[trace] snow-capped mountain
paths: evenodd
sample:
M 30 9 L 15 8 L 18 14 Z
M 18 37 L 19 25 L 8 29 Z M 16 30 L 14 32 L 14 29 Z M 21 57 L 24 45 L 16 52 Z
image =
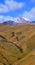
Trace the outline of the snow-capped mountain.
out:
M 3 24 L 8 24 L 12 25 L 19 24 L 30 23 L 32 21 L 28 21 L 25 17 L 25 19 L 21 17 L 17 18 L 15 18 L 12 20 L 4 21 Z
M 8 21 L 4 21 L 3 24 L 7 24 L 14 25 L 19 24 L 17 22 L 10 20 Z
M 29 21 L 28 20 L 21 17 L 18 18 L 17 19 L 16 17 L 15 22 L 20 23 L 29 23 Z

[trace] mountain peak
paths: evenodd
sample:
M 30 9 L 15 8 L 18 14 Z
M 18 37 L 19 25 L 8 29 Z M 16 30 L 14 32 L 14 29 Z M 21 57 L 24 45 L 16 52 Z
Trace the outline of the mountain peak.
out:
M 4 21 L 3 24 L 10 24 L 11 25 L 20 24 L 24 23 L 23 24 L 27 23 L 31 23 L 31 21 L 28 21 L 30 20 L 22 17 L 18 17 L 20 18 L 15 18 L 12 20 Z

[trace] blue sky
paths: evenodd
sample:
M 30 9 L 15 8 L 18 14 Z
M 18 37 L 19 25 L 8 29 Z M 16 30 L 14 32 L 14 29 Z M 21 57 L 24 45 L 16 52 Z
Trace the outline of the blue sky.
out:
M 21 17 L 25 18 L 29 20 L 35 20 L 35 0 L 0 0 L 0 22 L 1 22 L 11 19 L 19 17 Z

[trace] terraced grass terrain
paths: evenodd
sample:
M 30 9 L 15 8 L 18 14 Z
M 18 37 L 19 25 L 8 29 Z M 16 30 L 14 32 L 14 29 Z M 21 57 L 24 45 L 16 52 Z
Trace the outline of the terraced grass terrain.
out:
M 15 26 L 17 25 L 11 26 L 13 25 L 8 25 L 0 24 L 0 65 L 35 65 L 35 25 L 31 24 L 22 24 Z

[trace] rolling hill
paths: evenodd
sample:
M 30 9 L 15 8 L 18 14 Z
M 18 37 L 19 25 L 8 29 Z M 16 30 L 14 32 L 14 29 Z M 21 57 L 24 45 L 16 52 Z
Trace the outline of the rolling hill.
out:
M 0 24 L 0 65 L 33 65 L 34 62 L 34 65 L 35 65 L 35 25 L 28 23 L 30 24 L 20 24 L 13 26 L 15 25 L 8 25 L 10 24 L 4 25 L 5 24 Z M 29 64 L 29 62 L 30 62 L 30 63 Z

